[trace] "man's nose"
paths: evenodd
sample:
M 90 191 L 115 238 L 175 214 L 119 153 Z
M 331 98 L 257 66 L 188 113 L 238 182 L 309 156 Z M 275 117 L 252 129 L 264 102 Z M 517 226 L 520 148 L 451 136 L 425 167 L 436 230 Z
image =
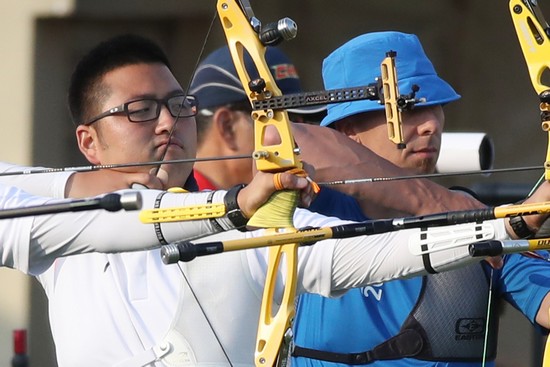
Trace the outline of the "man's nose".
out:
M 170 131 L 175 127 L 173 126 L 177 123 L 176 118 L 172 116 L 168 108 L 164 103 L 161 107 L 156 127 L 157 133 L 161 133 L 165 131 L 171 132 Z
M 421 122 L 418 126 L 419 135 L 431 135 L 442 132 L 442 122 L 439 116 L 435 113 L 430 111 L 426 111 L 422 116 Z

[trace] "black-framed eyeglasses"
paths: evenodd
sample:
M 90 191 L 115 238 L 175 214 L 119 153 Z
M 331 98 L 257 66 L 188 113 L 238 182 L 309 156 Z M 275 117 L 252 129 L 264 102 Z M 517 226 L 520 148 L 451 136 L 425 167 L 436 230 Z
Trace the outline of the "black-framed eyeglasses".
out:
M 157 119 L 159 117 L 162 105 L 166 106 L 173 117 L 178 118 L 182 118 L 195 116 L 197 112 L 197 105 L 198 101 L 196 96 L 190 95 L 185 96 L 179 95 L 169 97 L 162 99 L 146 98 L 130 101 L 104 112 L 88 121 L 83 125 L 89 125 L 105 117 L 113 115 L 122 114 L 126 115 L 129 121 L 134 122 L 145 122 Z

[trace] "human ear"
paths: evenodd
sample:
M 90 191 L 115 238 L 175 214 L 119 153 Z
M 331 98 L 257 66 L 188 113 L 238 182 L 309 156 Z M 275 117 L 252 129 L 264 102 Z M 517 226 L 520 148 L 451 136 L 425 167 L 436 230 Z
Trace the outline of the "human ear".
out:
M 354 123 L 348 120 L 344 119 L 344 120 L 337 121 L 335 124 L 335 129 L 341 133 L 347 136 L 351 139 L 357 142 L 359 142 L 359 138 L 357 133 L 355 127 Z
M 237 122 L 238 124 L 238 118 L 237 114 L 229 109 L 225 108 L 220 108 L 215 115 L 215 120 L 214 122 L 219 135 L 225 146 L 234 151 L 238 150 L 238 143 L 237 139 L 238 129 Z
M 79 125 L 76 130 L 77 141 L 79 149 L 89 162 L 93 164 L 100 164 L 100 160 L 98 156 L 98 150 L 97 131 L 93 127 L 84 125 Z

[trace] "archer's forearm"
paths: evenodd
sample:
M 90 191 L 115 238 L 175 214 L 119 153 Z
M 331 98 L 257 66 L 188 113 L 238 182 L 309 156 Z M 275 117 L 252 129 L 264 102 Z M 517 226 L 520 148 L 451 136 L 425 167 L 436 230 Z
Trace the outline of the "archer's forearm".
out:
M 331 187 L 354 197 L 357 200 L 363 211 L 368 217 L 377 218 L 394 217 L 416 215 L 422 215 L 431 213 L 479 208 L 483 207 L 483 204 L 465 193 L 452 191 L 427 179 L 409 179 L 397 181 L 338 185 Z M 364 177 L 392 177 L 388 169 L 380 169 L 368 163 L 362 163 L 357 165 L 344 167 L 340 166 L 316 171 L 316 180 L 321 182 L 335 180 L 334 173 L 343 177 L 351 177 L 364 172 Z
M 315 180 L 320 182 L 337 180 L 376 177 L 391 177 L 409 175 L 409 172 L 398 167 L 377 155 L 367 148 L 339 132 L 332 129 L 309 125 L 295 124 L 295 134 L 303 160 L 315 166 Z M 332 187 L 352 196 L 358 201 L 367 216 L 379 218 L 412 215 L 420 215 L 430 213 L 483 207 L 481 203 L 469 196 L 459 192 L 453 192 L 427 179 L 416 179 L 399 181 L 341 185 Z

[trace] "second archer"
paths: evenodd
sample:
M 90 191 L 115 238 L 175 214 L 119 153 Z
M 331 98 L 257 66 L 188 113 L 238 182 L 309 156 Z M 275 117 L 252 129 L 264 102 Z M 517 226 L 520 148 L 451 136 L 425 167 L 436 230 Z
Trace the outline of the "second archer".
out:
M 302 295 L 298 304 L 295 326 L 296 346 L 292 365 L 305 366 L 367 365 L 373 366 L 451 366 L 455 367 L 478 366 L 482 360 L 493 366 L 496 355 L 498 328 L 497 299 L 504 299 L 518 309 L 538 328 L 549 328 L 548 307 L 550 303 L 550 278 L 543 275 L 550 271 L 550 262 L 515 254 L 505 257 L 502 269 L 494 270 L 484 264 L 466 267 L 450 272 L 406 280 L 395 281 L 352 290 L 339 299 L 329 299 L 314 295 Z M 326 89 L 341 88 L 364 84 L 379 73 L 379 61 L 387 50 L 396 50 L 397 74 L 401 93 L 409 93 L 412 85 L 420 86 L 417 96 L 426 98 L 426 103 L 419 103 L 413 110 L 402 112 L 406 149 L 398 149 L 388 138 L 383 106 L 371 101 L 329 105 L 328 114 L 322 123 L 349 137 L 348 144 L 359 143 L 395 164 L 417 174 L 434 173 L 445 120 L 443 106 L 460 98 L 450 85 L 438 76 L 415 35 L 393 32 L 373 32 L 354 38 L 337 49 L 324 60 L 323 76 Z M 361 156 L 346 155 L 332 150 L 316 159 L 325 167 L 332 166 L 331 175 L 346 177 L 349 172 L 369 173 L 366 165 L 355 166 Z M 323 213 L 360 221 L 367 217 L 350 215 L 351 209 L 340 204 L 335 208 L 328 202 L 316 200 L 311 209 Z M 365 214 L 373 218 L 384 218 L 388 211 L 362 205 Z M 360 197 L 351 191 L 368 185 L 348 185 L 340 188 Z M 403 193 L 396 189 L 394 197 L 403 198 Z M 309 145 L 304 145 L 303 150 L 307 160 Z M 323 150 L 332 148 L 316 142 Z M 479 207 L 482 203 L 473 203 L 471 207 Z M 526 235 L 532 235 L 525 226 Z

